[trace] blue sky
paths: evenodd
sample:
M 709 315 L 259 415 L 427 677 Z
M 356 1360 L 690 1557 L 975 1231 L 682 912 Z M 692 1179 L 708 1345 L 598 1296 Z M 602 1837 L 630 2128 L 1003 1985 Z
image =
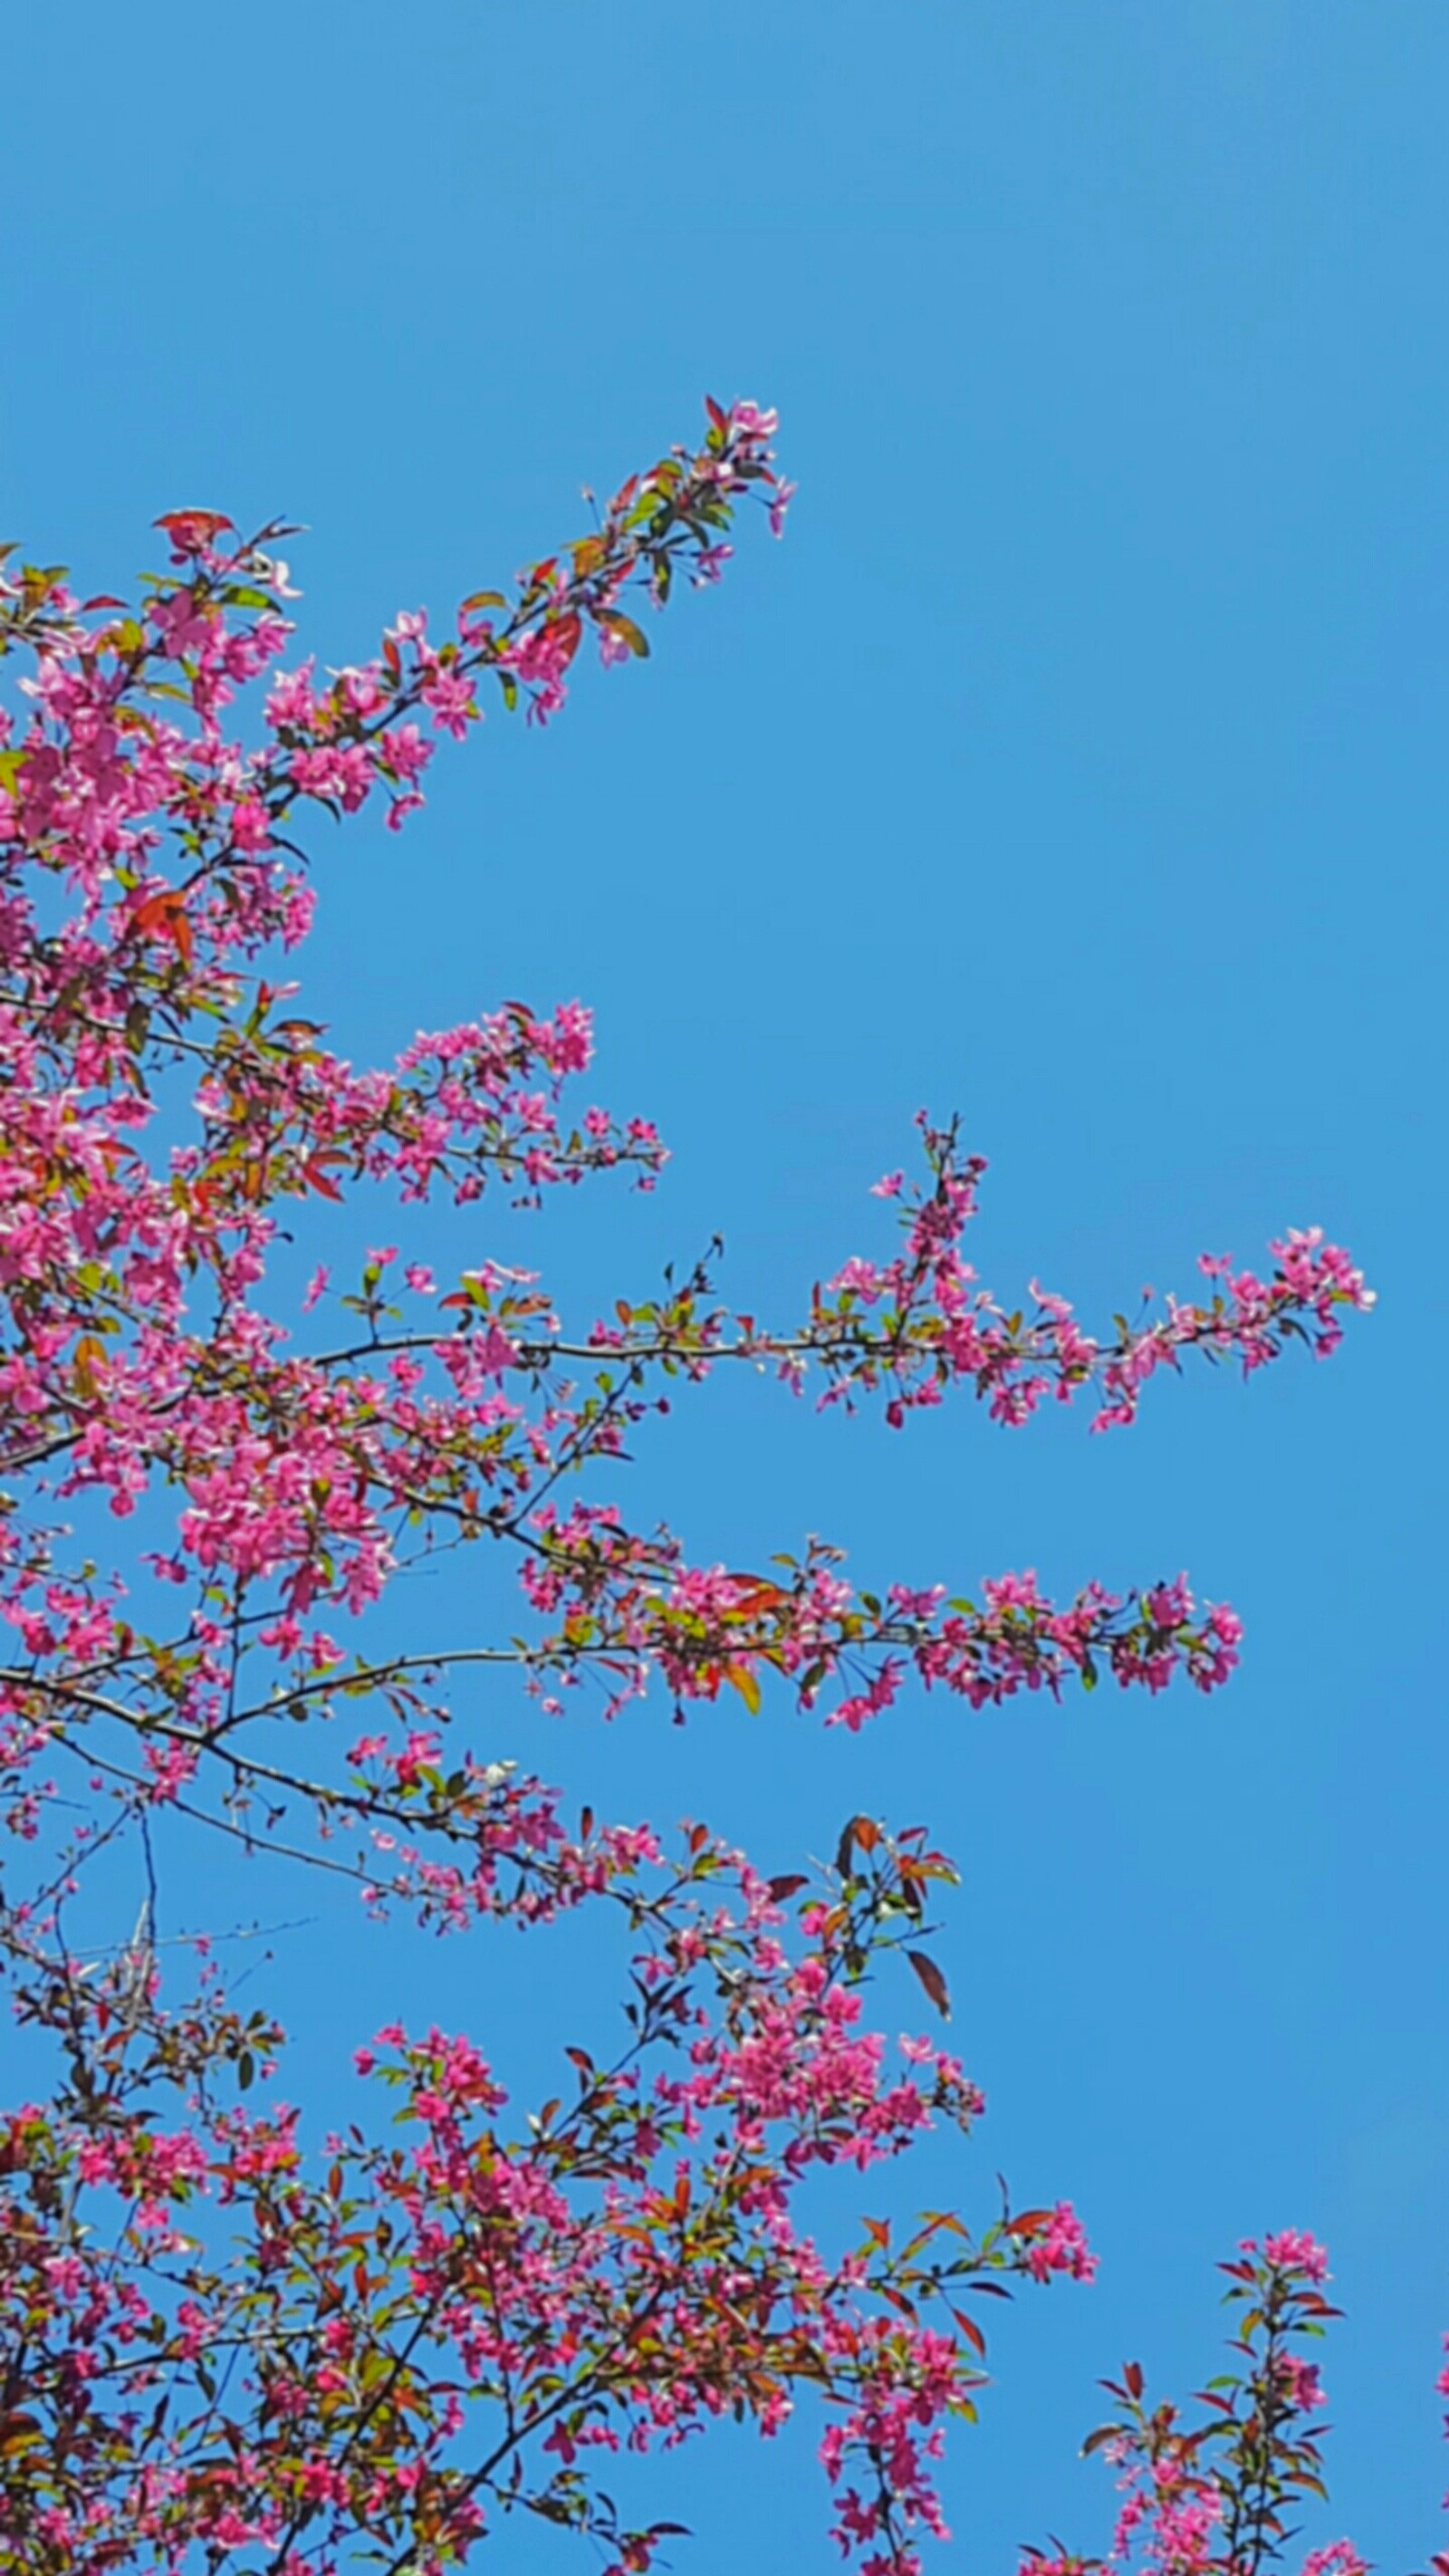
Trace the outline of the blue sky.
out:
M 977 2151 L 923 2166 L 917 2190 L 986 2208 L 998 2164 L 1026 2196 L 1071 2194 L 1103 2255 L 1094 2290 L 1023 2303 L 999 2336 L 1000 2384 L 949 2473 L 955 2565 L 1000 2571 L 1025 2537 L 1103 2538 L 1109 2482 L 1074 2457 L 1100 2375 L 1130 2353 L 1185 2390 L 1215 2365 L 1214 2259 L 1246 2231 L 1299 2222 L 1327 2238 L 1350 2321 L 1331 2354 L 1333 2515 L 1383 2568 L 1418 2563 L 1443 2537 L 1433 2377 L 1449 2307 L 1443 1680 L 1443 738 L 1449 672 L 1445 109 L 1449 23 L 1439 6 L 1212 0 L 736 7 L 663 19 L 563 2 L 111 10 L 20 15 L 7 32 L 9 251 L 0 266 L 5 532 L 108 589 L 155 555 L 147 522 L 179 501 L 297 516 L 306 642 L 350 660 L 401 603 L 447 603 L 574 531 L 581 482 L 605 486 L 694 426 L 705 389 L 777 402 L 800 496 L 788 543 L 749 542 L 723 591 L 671 613 L 648 669 L 587 677 L 546 737 L 501 724 L 446 766 L 410 835 L 318 845 L 323 907 L 310 993 L 359 1059 L 513 993 L 594 1003 L 604 1098 L 657 1115 L 676 1156 L 657 1200 L 589 1193 L 536 1229 L 539 1258 L 587 1313 L 723 1231 L 737 1302 L 779 1315 L 882 1223 L 866 1185 L 904 1152 L 915 1107 L 959 1108 L 991 1164 L 975 1255 L 1002 1290 L 1037 1274 L 1098 1312 L 1190 1277 L 1201 1247 L 1253 1257 L 1283 1224 L 1322 1221 L 1366 1263 L 1382 1301 L 1334 1365 L 1156 1389 L 1135 1434 L 1103 1442 L 1059 1420 L 1007 1437 L 958 1406 L 904 1437 L 810 1417 L 765 1390 L 712 1389 L 639 1466 L 700 1557 L 748 1561 L 821 1528 L 872 1578 L 950 1581 L 1032 1563 L 1055 1588 L 1190 1572 L 1248 1620 L 1245 1671 L 1224 1699 L 967 1715 L 929 1705 L 843 1744 L 785 1713 L 530 1734 L 506 1712 L 497 1737 L 619 1814 L 703 1812 L 781 1869 L 863 1805 L 927 1814 L 966 1871 L 944 1935 L 962 2049 L 993 2105 Z M 389 1948 L 326 1912 L 274 1965 L 310 2086 L 388 2001 L 436 2000 L 528 2065 L 542 2019 L 600 2010 L 580 1951 Z M 759 2452 L 728 2438 L 673 2465 L 659 2494 L 697 2529 L 684 2569 L 833 2565 L 807 2440 Z M 431 1597 L 451 1626 L 478 1605 L 453 1577 Z

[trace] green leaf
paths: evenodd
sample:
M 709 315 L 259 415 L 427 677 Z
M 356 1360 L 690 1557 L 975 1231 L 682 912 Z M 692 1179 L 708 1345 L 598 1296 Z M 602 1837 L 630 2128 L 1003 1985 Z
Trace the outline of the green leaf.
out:
M 632 618 L 616 610 L 601 615 L 599 622 L 621 637 L 635 657 L 647 659 L 652 651 L 647 637 Z

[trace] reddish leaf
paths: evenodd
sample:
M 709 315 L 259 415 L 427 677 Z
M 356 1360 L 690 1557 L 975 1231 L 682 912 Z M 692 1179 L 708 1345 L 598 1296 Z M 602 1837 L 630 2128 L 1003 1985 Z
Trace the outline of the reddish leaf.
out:
M 927 1953 L 912 1950 L 907 1952 L 908 1961 L 927 1995 L 944 2019 L 950 2019 L 949 1991 L 945 1977 L 935 1960 Z
M 191 962 L 193 951 L 193 937 L 183 898 L 172 888 L 145 899 L 131 916 L 131 928 L 144 937 L 156 933 L 169 938 L 186 964 Z
M 223 530 L 232 530 L 235 524 L 227 515 L 202 508 L 188 508 L 164 514 L 152 523 L 169 534 L 178 552 L 200 552 Z

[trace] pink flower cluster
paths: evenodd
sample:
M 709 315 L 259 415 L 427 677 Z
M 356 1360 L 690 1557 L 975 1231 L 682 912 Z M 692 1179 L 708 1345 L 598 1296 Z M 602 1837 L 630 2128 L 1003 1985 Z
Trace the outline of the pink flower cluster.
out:
M 838 1679 L 849 1685 L 827 1710 L 827 1721 L 853 1732 L 894 1703 L 908 1678 L 964 1699 L 974 1708 L 1001 1704 L 1023 1690 L 1059 1694 L 1068 1679 L 1093 1687 L 1102 1666 L 1121 1684 L 1160 1692 L 1181 1672 L 1205 1693 L 1224 1683 L 1237 1663 L 1241 1624 L 1226 1604 L 1198 1608 L 1185 1577 L 1124 1600 L 1093 1583 L 1062 1609 L 1041 1595 L 1034 1572 L 986 1580 L 981 1604 L 896 1584 L 881 1598 L 854 1591 L 838 1574 L 839 1555 L 817 1542 L 785 1580 L 687 1566 L 668 1536 L 634 1537 L 613 1507 L 575 1506 L 566 1518 L 547 1505 L 532 1519 L 536 1551 L 519 1572 L 530 1606 L 555 1623 L 535 1651 L 536 1665 L 571 1683 L 590 1662 L 605 1661 L 614 1673 L 609 1713 L 644 1688 L 656 1667 L 679 1705 L 736 1690 L 753 1709 L 772 1672 L 793 1682 L 801 1705 L 811 1708 Z
M 260 2545 L 285 2565 L 299 2546 L 333 2566 L 357 2540 L 466 2550 L 515 2493 L 514 2457 L 536 2456 L 541 2510 L 581 2496 L 582 2462 L 679 2443 L 731 2409 L 777 2431 L 801 2390 L 830 2392 L 841 2412 L 823 2450 L 844 2534 L 860 2542 L 942 2524 L 931 2475 L 944 2421 L 967 2406 L 980 2374 L 954 2335 L 911 2318 L 927 2298 L 957 2306 L 982 2286 L 1088 2268 L 1070 2209 L 1008 2217 L 978 2238 L 940 2215 L 898 2256 L 878 2231 L 861 2253 L 828 2260 L 796 2216 L 799 2183 L 813 2166 L 879 2164 L 942 2119 L 968 2132 L 984 2106 L 955 2059 L 923 2039 L 910 2042 L 901 2073 L 862 2025 L 858 1980 L 920 1872 L 941 1866 L 913 1837 L 898 1846 L 859 1819 L 860 1864 L 805 1907 L 805 1944 L 787 1936 L 777 1895 L 741 1859 L 694 1828 L 673 1864 L 643 1835 L 613 1886 L 635 1931 L 633 2044 L 615 2064 L 572 2048 L 575 2090 L 508 2135 L 506 2091 L 468 2034 L 388 2026 L 357 2058 L 358 2074 L 391 2090 L 402 2118 L 375 2143 L 355 2124 L 315 2172 L 288 2106 L 228 2107 L 192 2094 L 188 2130 L 167 2134 L 150 2123 L 158 2041 L 169 2088 L 275 2051 L 275 2030 L 239 2018 L 214 1971 L 180 2016 L 131 1993 L 123 1964 L 69 1993 L 42 1983 L 31 2007 L 85 2069 L 101 2051 L 111 2086 L 103 2108 L 79 2080 L 46 2109 L 28 2104 L 0 2126 L 0 2188 L 12 2217 L 0 2270 L 0 2334 L 25 2324 L 31 2517 L 62 2567 L 120 2563 L 137 2551 L 178 2576 L 198 2547 L 218 2559 Z M 606 2499 L 588 2502 L 586 2524 L 629 2565 L 647 2565 L 651 2534 L 617 2531 Z M 202 2250 L 195 2204 L 229 2211 L 228 2251 Z M 459 2438 L 487 2418 L 511 2427 L 496 2453 Z M 227 2425 L 217 2422 L 211 2372 L 231 2352 Z M 159 2448 L 147 2425 L 164 2390 L 169 2437 Z M 869 2509 L 851 2479 L 863 2459 L 876 2479 Z
M 1034 2548 L 1025 2554 L 1019 2576 L 1107 2576 L 1107 2570 L 1140 2568 L 1145 2576 L 1240 2576 L 1269 2552 L 1278 2559 L 1293 2509 L 1323 2494 L 1320 2436 L 1310 2423 L 1325 2403 L 1318 2367 L 1301 2348 L 1337 2314 L 1321 2293 L 1328 2271 L 1325 2250 L 1305 2231 L 1290 2229 L 1242 2243 L 1237 2258 L 1223 2265 L 1238 2329 L 1231 2346 L 1234 2367 L 1207 2384 L 1192 2419 L 1171 2403 L 1147 2404 L 1141 2365 L 1130 2362 L 1107 2388 L 1123 2412 L 1088 2436 L 1087 2450 L 1101 2451 L 1117 2471 L 1120 2502 L 1109 2561 Z M 1298 2576 L 1366 2576 L 1366 2564 L 1349 2542 L 1340 2539 L 1308 2551 Z
M 774 414 L 740 401 L 609 499 L 584 537 L 460 606 L 447 634 L 405 611 L 361 664 L 284 667 L 293 590 L 272 527 L 247 541 L 216 511 L 169 513 L 170 567 L 129 607 L 0 554 L 0 651 L 28 668 L 0 723 L 0 1475 L 0 1817 L 8 1828 L 0 1955 L 19 2016 L 51 2054 L 51 2095 L 0 2116 L 0 2507 L 48 2576 L 184 2576 L 266 2563 L 273 2576 L 336 2576 L 362 2541 L 391 2567 L 444 2576 L 520 2506 L 590 2536 L 613 2576 L 649 2569 L 670 2526 L 624 2524 L 595 2472 L 738 2414 L 772 2435 L 805 2392 L 824 2399 L 837 2536 L 868 2576 L 913 2576 L 922 2535 L 945 2536 L 935 2477 L 947 2422 L 972 2415 L 982 2376 L 976 2295 L 1095 2271 L 1072 2204 L 1002 2214 L 982 2232 L 935 2211 L 899 2251 L 878 2219 L 855 2250 L 829 2253 L 803 2223 L 802 2191 L 879 2169 L 943 2122 L 967 2135 L 985 2107 L 957 2058 L 920 2036 L 889 2052 L 863 2003 L 897 1950 L 935 2009 L 950 2009 L 924 1908 L 954 1872 L 924 1838 L 852 1817 L 830 1870 L 767 1880 L 696 1825 L 672 1860 L 651 1826 L 566 1821 L 559 1793 L 467 1740 L 469 1680 L 561 1705 L 587 1680 L 612 1714 L 659 1676 L 677 1708 L 781 1688 L 852 1733 L 915 1684 L 982 1709 L 1071 1684 L 1216 1689 L 1237 1663 L 1239 1621 L 1177 1579 L 1053 1602 L 1029 1571 L 989 1579 L 977 1600 L 899 1581 L 856 1591 L 822 1541 L 758 1574 L 693 1563 L 671 1529 L 635 1526 L 614 1494 L 638 1428 L 727 1362 L 904 1420 L 959 1389 L 1008 1426 L 1090 1389 L 1097 1428 L 1131 1421 L 1147 1380 L 1194 1348 L 1256 1370 L 1298 1338 L 1323 1355 L 1371 1292 L 1319 1232 L 1286 1234 L 1266 1278 L 1208 1259 L 1209 1294 L 1092 1336 L 1052 1292 L 1009 1307 L 981 1288 L 961 1249 L 984 1164 L 923 1119 L 926 1180 L 879 1184 L 901 1227 L 892 1257 L 850 1259 L 780 1328 L 717 1305 L 705 1267 L 575 1333 L 533 1274 L 488 1256 L 477 1210 L 500 1185 L 522 1207 L 618 1168 L 651 1188 L 665 1157 L 652 1122 L 564 1104 L 593 1053 L 588 1012 L 504 1004 L 360 1070 L 330 1048 L 288 978 L 314 909 L 297 833 L 310 813 L 412 815 L 437 748 L 476 729 L 487 699 L 551 719 L 589 637 L 606 665 L 648 655 L 641 616 L 721 574 L 745 502 L 779 533 L 792 490 L 773 463 Z M 525 1931 L 590 1903 L 628 1936 L 628 2039 L 606 2058 L 571 2046 L 563 2091 L 516 2127 L 488 2056 L 468 2034 L 389 2028 L 355 2065 L 401 2114 L 374 2139 L 359 2120 L 317 2157 L 305 2121 L 269 2091 L 282 2035 L 206 1962 L 180 2001 L 154 1938 L 156 1849 L 183 1826 L 315 1871 L 444 1931 L 502 1919 Z M 1230 2266 L 1250 2368 L 1206 2430 L 1143 2409 L 1129 2370 L 1107 2446 L 1125 2481 L 1117 2548 L 1170 2576 L 1244 2566 L 1233 2515 L 1264 2444 L 1286 2495 L 1315 2475 L 1318 2373 L 1294 2340 L 1326 2319 L 1321 2249 L 1289 2230 Z M 377 1619 L 404 1569 L 485 1541 L 516 1570 L 524 1631 L 399 1650 Z M 382 1239 L 343 1280 L 331 1229 L 373 1191 L 464 1211 L 463 1265 L 451 1276 Z M 130 1943 L 78 1957 L 70 1903 L 94 1858 L 126 1852 L 152 1890 Z M 1362 2576 L 1338 2543 L 1305 2576 Z M 292 1236 L 308 1229 L 311 1286 L 291 1282 Z M 250 730 L 227 712 L 264 683 Z

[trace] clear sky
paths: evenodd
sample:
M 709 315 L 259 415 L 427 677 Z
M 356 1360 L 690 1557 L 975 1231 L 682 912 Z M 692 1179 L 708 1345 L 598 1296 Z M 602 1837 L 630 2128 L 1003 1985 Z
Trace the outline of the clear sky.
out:
M 1000 2383 L 949 2473 L 955 2566 L 1006 2571 L 1025 2537 L 1104 2538 L 1110 2483 L 1075 2457 L 1098 2375 L 1131 2354 L 1186 2391 L 1216 2365 L 1215 2258 L 1245 2232 L 1295 2222 L 1327 2238 L 1350 2321 L 1331 2351 L 1333 2514 L 1384 2569 L 1419 2563 L 1444 2537 L 1434 2375 L 1449 2300 L 1444 1664 L 1444 721 L 1449 672 L 1448 16 L 1439 0 L 923 0 L 650 12 L 558 0 L 107 8 L 81 1 L 10 15 L 0 431 L 4 532 L 108 589 L 156 555 L 147 522 L 181 501 L 299 517 L 305 639 L 332 662 L 357 657 L 399 604 L 448 603 L 576 531 L 578 497 L 693 432 L 704 389 L 777 402 L 800 498 L 787 544 L 751 538 L 721 592 L 670 613 L 648 670 L 588 675 L 545 737 L 490 721 L 405 838 L 324 839 L 312 995 L 357 1058 L 514 993 L 596 1005 L 602 1097 L 658 1117 L 676 1156 L 655 1202 L 594 1191 L 543 1223 L 538 1248 L 587 1314 L 723 1230 L 737 1302 L 783 1316 L 843 1254 L 883 1240 L 867 1184 L 906 1153 L 914 1108 L 959 1106 L 991 1166 L 974 1257 L 1002 1292 L 1036 1274 L 1097 1314 L 1192 1277 L 1201 1247 L 1253 1257 L 1283 1224 L 1322 1221 L 1366 1263 L 1382 1301 L 1334 1364 L 1154 1389 L 1136 1433 L 1090 1442 L 1079 1419 L 1005 1436 L 959 1405 L 904 1436 L 810 1418 L 767 1391 L 712 1390 L 640 1464 L 699 1557 L 749 1563 L 817 1528 L 846 1545 L 859 1578 L 951 1582 L 1032 1563 L 1054 1588 L 1190 1573 L 1248 1621 L 1245 1669 L 1230 1695 L 969 1715 L 931 1703 L 844 1743 L 779 1710 L 533 1734 L 507 1710 L 475 1722 L 617 1815 L 703 1813 L 784 1869 L 862 1806 L 926 1813 L 967 1870 L 944 1933 L 962 2051 L 993 2105 L 977 2146 L 922 2162 L 917 2191 L 986 2210 L 998 2164 L 1024 2197 L 1073 2196 L 1103 2257 L 1098 2286 L 1024 2301 L 999 2335 Z M 571 1948 L 394 1947 L 328 1911 L 276 1947 L 306 2087 L 318 2089 L 387 2002 L 457 2014 L 528 2068 L 575 1981 L 573 2038 L 600 2031 L 590 1961 Z M 699 2533 L 676 2562 L 695 2576 L 831 2566 L 820 2477 L 799 2434 L 765 2452 L 729 2436 L 671 2466 L 657 2494 Z M 417 1614 L 457 1629 L 476 1600 L 451 1576 Z M 196 1881 L 169 1902 L 195 1922 L 223 1900 Z M 560 2553 L 521 2534 L 508 2563 L 552 2570 Z

